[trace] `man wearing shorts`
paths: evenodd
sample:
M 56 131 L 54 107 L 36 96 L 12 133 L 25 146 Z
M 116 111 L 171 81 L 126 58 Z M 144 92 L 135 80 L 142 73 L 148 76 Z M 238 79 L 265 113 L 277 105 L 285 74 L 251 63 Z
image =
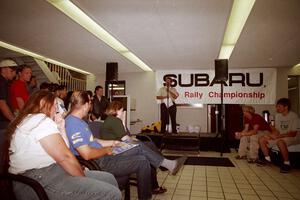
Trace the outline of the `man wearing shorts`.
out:
M 288 151 L 287 146 L 294 145 L 300 143 L 300 139 L 297 136 L 297 128 L 299 127 L 299 123 L 297 114 L 291 111 L 290 110 L 290 100 L 286 98 L 282 98 L 277 101 L 276 107 L 277 113 L 275 117 L 275 127 L 273 127 L 272 133 L 266 135 L 260 138 L 259 141 L 261 149 L 265 157 L 266 161 L 271 162 L 269 154 L 269 150 L 272 146 L 277 145 L 279 149 L 282 156 L 284 162 L 279 172 L 286 173 L 291 170 L 289 159 Z

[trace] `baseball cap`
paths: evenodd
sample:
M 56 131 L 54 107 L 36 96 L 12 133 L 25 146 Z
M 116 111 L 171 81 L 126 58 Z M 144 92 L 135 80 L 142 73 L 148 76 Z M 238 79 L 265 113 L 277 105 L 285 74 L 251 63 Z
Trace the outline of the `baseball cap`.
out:
M 5 59 L 0 62 L 0 67 L 17 67 L 18 66 L 16 62 L 14 60 L 10 59 Z

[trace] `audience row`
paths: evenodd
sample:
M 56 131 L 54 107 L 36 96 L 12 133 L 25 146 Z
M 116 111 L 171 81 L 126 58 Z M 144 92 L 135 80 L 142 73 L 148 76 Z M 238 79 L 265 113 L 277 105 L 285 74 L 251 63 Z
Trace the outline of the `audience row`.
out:
M 15 174 L 20 174 L 34 179 L 42 184 L 50 199 L 122 199 L 115 177 L 119 176 L 137 174 L 138 199 L 151 199 L 152 193 L 157 194 L 167 192 L 165 188 L 159 187 L 156 177 L 156 169 L 163 166 L 174 175 L 179 171 L 187 157 L 182 157 L 176 160 L 171 160 L 164 158 L 153 144 L 145 144 L 128 135 L 120 117 L 124 114 L 121 102 L 107 102 L 107 107 L 100 111 L 94 105 L 97 100 L 101 101 L 97 95 L 97 90 L 102 89 L 101 85 L 95 88 L 95 97 L 90 92 L 80 91 L 70 92 L 68 99 L 66 87 L 53 84 L 41 83 L 41 89 L 30 94 L 27 83 L 30 79 L 31 69 L 26 67 L 26 73 L 21 71 L 18 79 L 10 85 L 9 81 L 14 80 L 16 64 L 11 60 L 5 60 L 1 65 L 1 86 L 6 95 L 3 99 L 10 113 L 10 118 L 1 108 L 1 113 L 7 122 L 1 129 L 1 134 L 5 135 L 4 149 L 1 156 L 2 160 L 1 173 L 9 172 Z M 88 121 L 99 119 L 104 119 L 103 139 L 95 138 L 89 128 Z M 83 171 L 75 156 L 80 156 L 87 160 L 94 159 L 103 171 Z M 14 189 L 18 199 L 29 199 L 33 197 L 32 191 L 20 184 L 14 182 Z M 20 91 L 21 89 L 25 91 L 21 101 L 17 100 L 20 96 L 13 96 L 11 91 L 15 90 Z M 125 144 L 131 148 L 119 154 L 115 153 L 114 149 L 121 147 Z M 15 97 L 15 107 L 10 107 L 10 97 Z
M 280 172 L 285 173 L 291 171 L 291 164 L 290 166 L 288 147 L 292 145 L 300 144 L 300 130 L 299 119 L 296 113 L 290 110 L 291 106 L 289 99 L 285 98 L 282 98 L 277 101 L 276 107 L 277 113 L 275 117 L 275 124 L 268 123 L 263 117 L 257 114 L 252 106 L 243 106 L 244 124 L 244 130 L 240 132 L 236 132 L 236 139 L 239 139 L 240 141 L 238 152 L 236 159 L 247 159 L 249 163 L 256 163 L 259 165 L 263 165 L 271 162 L 270 153 L 270 148 L 277 146 L 280 151 L 283 161 Z M 259 150 L 260 148 L 263 154 L 263 158 L 259 160 Z

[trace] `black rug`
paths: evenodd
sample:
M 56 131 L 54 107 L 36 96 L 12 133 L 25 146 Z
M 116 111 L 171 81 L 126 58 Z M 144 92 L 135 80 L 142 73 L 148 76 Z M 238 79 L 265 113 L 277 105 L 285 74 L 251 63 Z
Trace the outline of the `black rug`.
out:
M 233 163 L 229 160 L 231 159 L 220 157 L 188 157 L 188 158 L 185 163 L 185 165 L 194 165 L 211 166 L 218 166 L 231 167 L 235 167 Z M 166 156 L 166 158 L 173 159 L 175 159 L 179 157 L 177 156 Z

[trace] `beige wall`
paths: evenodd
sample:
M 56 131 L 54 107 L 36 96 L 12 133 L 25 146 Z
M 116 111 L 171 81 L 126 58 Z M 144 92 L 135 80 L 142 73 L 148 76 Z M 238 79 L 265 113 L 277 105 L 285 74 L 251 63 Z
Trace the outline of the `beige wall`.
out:
M 97 76 L 93 75 L 88 75 L 87 78 L 87 90 L 92 90 L 90 91 L 94 92 L 94 90 L 97 85 L 101 85 L 104 89 L 105 87 L 105 75 L 103 74 L 98 75 L 100 74 L 96 75 Z
M 276 100 L 277 100 L 284 97 L 288 98 L 288 76 L 291 75 L 300 75 L 300 66 L 291 68 L 287 67 L 279 68 L 277 70 L 277 87 L 276 91 L 277 95 L 276 96 Z M 272 115 L 274 115 L 276 114 L 275 105 L 253 105 L 253 106 L 256 110 L 257 113 L 261 114 L 263 110 L 269 110 Z M 276 103 L 275 101 L 274 104 Z
M 287 78 L 288 80 L 288 75 L 290 68 L 278 68 L 277 71 L 277 75 L 276 96 L 276 100 L 279 99 L 279 98 L 288 97 L 288 83 Z M 276 101 L 275 101 L 273 105 L 252 105 L 255 109 L 257 114 L 262 114 L 262 111 L 265 110 L 269 110 L 271 115 L 275 115 L 276 114 L 275 105 Z
M 153 122 L 159 121 L 158 111 L 159 109 L 155 96 L 156 96 L 155 73 L 153 72 L 143 72 L 139 73 L 131 73 L 119 74 L 119 80 L 126 80 L 126 94 L 128 95 L 136 101 L 136 111 L 131 111 L 131 120 L 135 120 L 139 119 L 143 121 L 143 125 L 147 125 Z

